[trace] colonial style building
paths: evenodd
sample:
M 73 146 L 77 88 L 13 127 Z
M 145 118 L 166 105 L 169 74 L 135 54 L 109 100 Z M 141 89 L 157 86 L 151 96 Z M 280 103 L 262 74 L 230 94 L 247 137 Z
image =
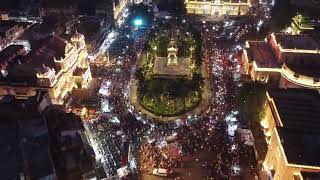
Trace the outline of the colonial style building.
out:
M 296 35 L 277 33 L 273 33 L 263 41 L 247 41 L 242 56 L 244 67 L 244 74 L 248 75 L 252 79 L 264 83 L 272 82 L 281 88 L 307 88 L 320 89 L 320 84 L 319 80 L 320 76 L 320 50 L 320 43 L 311 35 L 306 34 Z
M 0 143 L 2 147 L 8 147 L 8 150 L 4 151 L 0 154 L 0 170 L 1 179 L 23 179 L 46 180 L 87 179 L 96 179 L 95 164 L 95 156 L 92 148 L 89 144 L 82 121 L 79 116 L 72 113 L 67 113 L 62 109 L 52 106 L 50 99 L 47 92 L 39 91 L 36 96 L 28 98 L 27 100 L 17 100 L 10 96 L 6 96 L 0 100 L 0 122 L 1 136 L 6 138 L 0 138 Z
M 320 145 L 319 141 L 320 135 L 320 116 L 318 112 L 320 108 L 320 96 L 319 91 L 307 89 L 272 89 L 267 92 L 267 97 L 265 105 L 266 114 L 261 123 L 268 145 L 268 150 L 263 165 L 264 170 L 268 172 L 270 179 L 277 180 L 301 180 L 320 179 L 320 158 L 319 154 L 320 150 Z
M 186 7 L 187 11 L 187 13 L 191 14 L 206 15 L 212 15 L 216 16 L 227 15 L 231 15 L 235 16 L 240 15 L 246 15 L 249 10 L 251 5 L 249 0 L 185 0 Z
M 34 95 L 41 90 L 47 90 L 50 98 L 54 104 L 63 104 L 69 96 L 73 88 L 87 88 L 89 83 L 92 79 L 90 69 L 87 58 L 88 55 L 85 46 L 84 34 L 75 33 L 69 41 L 66 40 L 54 35 L 48 37 L 42 40 L 36 48 L 26 55 L 21 55 L 21 50 L 10 57 L 10 61 L 1 61 L 0 88 L 0 96 L 12 95 L 19 99 L 25 99 Z

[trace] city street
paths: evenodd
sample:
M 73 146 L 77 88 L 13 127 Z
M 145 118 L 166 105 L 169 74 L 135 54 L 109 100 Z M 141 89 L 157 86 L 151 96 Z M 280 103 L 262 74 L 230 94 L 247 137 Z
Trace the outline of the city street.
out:
M 237 88 L 241 86 L 240 78 L 241 66 L 239 54 L 249 33 L 259 31 L 260 27 L 270 19 L 270 8 L 273 2 L 267 0 L 254 3 L 249 15 L 242 18 L 229 18 L 221 22 L 196 21 L 193 17 L 181 17 L 182 21 L 186 21 L 195 27 L 201 32 L 204 51 L 204 63 L 208 72 L 208 78 L 209 88 L 212 94 L 212 99 L 209 99 L 208 105 L 202 111 L 171 122 L 163 124 L 153 120 L 137 110 L 129 101 L 130 93 L 130 84 L 137 66 L 137 60 L 141 54 L 149 35 L 153 33 L 154 29 L 160 21 L 156 19 L 148 27 L 132 29 L 126 21 L 109 34 L 101 50 L 102 53 L 107 53 L 113 63 L 103 71 L 102 84 L 98 94 L 101 100 L 100 107 L 102 115 L 93 122 L 88 122 L 87 127 L 97 158 L 101 160 L 103 168 L 108 176 L 115 176 L 119 167 L 127 165 L 128 173 L 139 179 L 166 179 L 152 175 L 153 168 L 164 168 L 173 173 L 167 179 L 253 179 L 257 174 L 251 164 L 240 162 L 241 156 L 245 156 L 240 145 L 235 138 L 235 131 L 242 126 L 238 113 L 234 108 L 235 93 Z M 129 151 L 130 156 L 126 159 L 122 155 Z M 175 153 L 170 153 L 170 146 L 174 147 Z M 134 148 L 128 149 L 127 142 Z M 174 135 L 175 139 L 169 139 Z
M 320 113 L 320 50 L 320 0 L 22 0 L 0 0 L 0 122 L 2 126 L 0 180 L 34 180 L 38 179 L 77 180 L 315 180 L 320 180 Z

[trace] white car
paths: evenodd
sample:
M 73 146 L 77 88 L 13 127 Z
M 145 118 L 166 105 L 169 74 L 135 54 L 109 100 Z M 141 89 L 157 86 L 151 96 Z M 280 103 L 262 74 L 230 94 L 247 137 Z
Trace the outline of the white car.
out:
M 162 176 L 166 177 L 167 175 L 168 177 L 167 170 L 168 169 L 157 168 L 153 170 L 153 175 Z

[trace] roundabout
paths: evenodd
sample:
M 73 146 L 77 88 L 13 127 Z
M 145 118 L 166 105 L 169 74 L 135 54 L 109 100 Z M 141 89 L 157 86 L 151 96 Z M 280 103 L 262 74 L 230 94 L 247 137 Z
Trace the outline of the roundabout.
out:
M 209 89 L 206 82 L 207 72 L 202 64 L 200 40 L 196 41 L 193 34 L 188 31 L 175 27 L 173 31 L 164 30 L 160 32 L 155 33 L 155 37 L 150 40 L 139 59 L 134 81 L 131 86 L 130 99 L 131 103 L 142 113 L 156 120 L 164 122 L 175 120 L 200 112 L 205 106 L 207 102 Z
M 182 19 L 179 27 L 192 26 L 198 30 L 200 35 L 199 39 L 203 45 L 204 53 L 200 51 L 195 47 L 194 51 L 198 51 L 200 62 L 197 66 L 197 70 L 189 70 L 197 73 L 204 80 L 200 90 L 195 91 L 187 84 L 191 84 L 194 74 L 178 70 L 177 66 L 173 68 L 160 68 L 168 63 L 168 59 L 174 60 L 172 66 L 176 62 L 180 64 L 179 58 L 186 58 L 190 57 L 189 51 L 181 54 L 181 45 L 186 43 L 171 33 L 175 29 L 168 26 L 170 19 L 156 18 L 154 23 L 145 29 L 136 28 L 133 32 L 125 23 L 122 29 L 117 30 L 117 38 L 108 51 L 109 54 L 118 59 L 121 63 L 105 68 L 104 81 L 110 82 L 108 87 L 109 93 L 101 98 L 103 108 L 110 106 L 110 111 L 104 114 L 98 122 L 88 124 L 93 130 L 93 138 L 97 146 L 95 150 L 104 159 L 103 166 L 107 167 L 105 171 L 112 175 L 117 174 L 117 169 L 123 165 L 122 154 L 123 145 L 128 144 L 133 153 L 129 155 L 127 164 L 133 176 L 127 179 L 163 179 L 152 175 L 155 169 L 166 169 L 170 172 L 174 171 L 168 179 L 178 178 L 183 179 L 225 179 L 238 178 L 244 174 L 248 168 L 253 168 L 252 164 L 241 164 L 248 161 L 248 157 L 253 157 L 250 153 L 244 152 L 231 135 L 240 124 L 240 112 L 231 110 L 235 108 L 234 100 L 239 83 L 240 68 L 241 62 L 237 55 L 248 33 L 255 30 L 262 20 L 267 21 L 268 13 L 261 13 L 261 8 L 254 6 L 254 15 L 244 18 L 228 19 L 224 22 L 214 23 L 194 20 L 194 17 Z M 172 38 L 177 47 L 176 56 L 169 56 L 169 52 L 176 52 L 167 47 Z M 185 77 L 175 77 L 165 76 L 164 72 L 169 70 Z M 151 42 L 158 37 L 165 37 L 155 45 Z M 158 33 L 161 29 L 166 28 L 168 32 Z M 102 124 L 104 131 L 99 130 L 98 124 Z M 154 36 L 149 39 L 151 32 L 157 31 Z M 179 33 L 193 32 L 188 29 Z M 206 54 L 202 64 L 202 54 Z M 254 179 L 246 176 L 242 179 Z M 185 109 L 176 108 L 184 105 Z M 155 63 L 158 57 L 159 63 Z M 181 154 L 175 153 L 181 150 Z M 185 24 L 190 21 L 190 25 Z M 190 47 L 186 46 L 186 51 Z M 177 88 L 174 92 L 173 87 Z

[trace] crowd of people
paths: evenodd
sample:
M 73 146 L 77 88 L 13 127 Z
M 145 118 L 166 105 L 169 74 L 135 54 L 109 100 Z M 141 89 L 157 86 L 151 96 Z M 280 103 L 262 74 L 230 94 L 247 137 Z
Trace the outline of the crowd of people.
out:
M 121 167 L 126 165 L 129 147 L 127 142 L 132 143 L 136 141 L 137 135 L 144 131 L 141 129 L 142 123 L 140 122 L 134 121 L 135 117 L 130 114 L 126 105 L 128 94 L 128 84 L 129 84 L 132 72 L 132 67 L 135 66 L 138 54 L 142 49 L 144 41 L 148 32 L 145 29 L 138 32 L 134 31 L 124 23 L 121 27 L 118 27 L 114 33 L 116 37 L 112 38 L 112 43 L 105 45 L 108 62 L 102 66 L 100 61 L 96 62 L 99 64 L 93 66 L 93 76 L 100 81 L 101 85 L 98 89 L 94 90 L 95 94 L 100 100 L 99 104 L 100 114 L 86 123 L 87 130 L 98 160 L 100 161 L 105 173 L 107 177 L 112 177 L 117 176 L 117 170 Z M 149 127 L 144 126 L 144 130 Z
M 154 168 L 159 168 L 166 169 L 168 170 L 168 174 L 172 174 L 173 172 L 173 168 L 177 167 L 178 161 L 177 161 L 171 156 L 170 155 L 167 147 L 160 147 L 163 146 L 167 146 L 164 144 L 159 144 L 164 142 L 153 142 L 151 143 L 146 145 L 142 147 L 140 152 L 141 160 L 140 159 L 141 166 L 140 170 L 145 172 L 151 174 Z
M 111 122 L 100 120 L 101 121 L 96 121 L 92 123 L 87 123 L 85 126 L 88 134 L 90 135 L 93 148 L 95 149 L 96 159 L 97 164 L 102 167 L 107 177 L 117 176 L 117 171 L 121 166 L 121 153 L 122 149 L 121 145 L 123 141 L 120 133 L 115 133 L 119 127 Z
M 198 163 L 205 171 L 204 176 L 210 179 L 228 179 L 239 176 L 241 149 L 234 136 L 234 132 L 238 126 L 239 122 L 235 122 L 239 116 L 233 111 L 235 90 L 239 85 L 241 66 L 238 56 L 239 46 L 243 42 L 245 34 L 254 26 L 242 22 L 237 24 L 232 21 L 228 22 L 229 30 L 223 22 L 221 25 L 204 23 L 197 28 L 202 34 L 202 39 L 205 50 L 205 61 L 208 73 L 208 79 L 212 96 L 207 107 L 200 113 L 165 124 L 156 122 L 137 111 L 128 100 L 130 89 L 130 83 L 134 73 L 137 61 L 149 35 L 157 25 L 158 21 L 144 29 L 133 29 L 125 23 L 116 30 L 117 37 L 111 45 L 106 46 L 108 55 L 112 60 L 108 67 L 103 69 L 98 73 L 102 80 L 102 88 L 107 88 L 107 82 L 112 85 L 107 94 L 99 93 L 101 109 L 107 110 L 90 125 L 91 131 L 95 133 L 96 150 L 106 159 L 114 156 L 103 165 L 111 175 L 116 174 L 116 170 L 120 165 L 122 151 L 126 151 L 123 144 L 128 141 L 131 145 L 134 157 L 138 162 L 134 174 L 151 173 L 154 168 L 163 168 L 168 170 L 169 174 L 177 178 L 174 174 L 174 169 L 183 168 L 185 164 L 191 161 Z M 267 14 L 268 9 L 254 11 L 253 18 L 257 17 L 265 19 L 269 18 Z M 196 156 L 204 152 L 208 154 L 208 159 L 201 160 Z M 105 126 L 98 123 L 108 121 L 118 124 L 116 126 L 110 125 Z M 169 149 L 173 143 L 177 153 L 172 154 Z M 232 121 L 226 120 L 226 117 L 232 113 L 234 117 Z M 193 172 L 184 172 L 191 177 Z M 221 29 L 226 32 L 217 31 L 213 29 Z M 115 138 L 117 142 L 108 139 Z M 261 21 L 258 18 L 254 21 Z

